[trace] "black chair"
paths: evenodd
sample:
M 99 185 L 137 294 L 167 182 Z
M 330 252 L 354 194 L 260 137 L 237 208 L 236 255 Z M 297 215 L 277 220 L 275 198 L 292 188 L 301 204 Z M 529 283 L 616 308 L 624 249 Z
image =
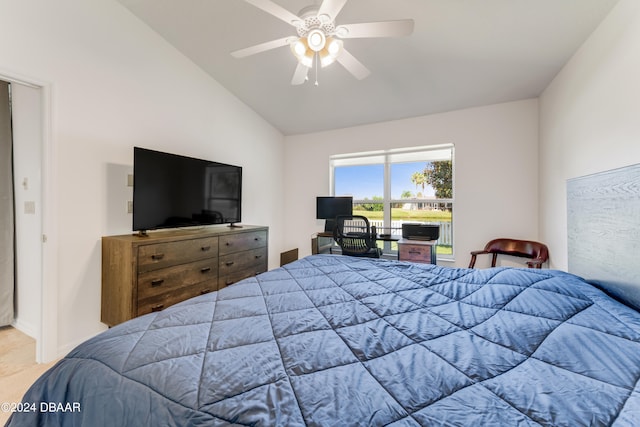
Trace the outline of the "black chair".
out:
M 333 236 L 336 243 L 340 246 L 343 255 L 378 258 L 382 255 L 382 250 L 376 246 L 376 226 L 370 226 L 369 220 L 363 216 L 353 215 L 345 216 L 336 216 L 336 224 L 333 231 Z

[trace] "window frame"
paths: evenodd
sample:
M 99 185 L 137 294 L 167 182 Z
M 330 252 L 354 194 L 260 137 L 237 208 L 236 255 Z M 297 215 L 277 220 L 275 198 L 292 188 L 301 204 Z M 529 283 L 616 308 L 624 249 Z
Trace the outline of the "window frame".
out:
M 453 260 L 455 255 L 454 234 L 455 229 L 454 225 L 453 211 L 455 204 L 455 149 L 454 144 L 435 145 L 403 148 L 344 154 L 330 156 L 330 194 L 336 196 L 335 189 L 336 185 L 335 178 L 335 171 L 336 167 L 374 165 L 383 164 L 383 195 L 381 201 L 359 199 L 353 198 L 353 206 L 365 203 L 383 203 L 383 223 L 385 228 L 392 225 L 392 204 L 419 203 L 445 203 L 451 206 L 451 241 L 452 253 L 447 255 L 439 254 L 438 258 L 449 261 Z M 393 164 L 416 162 L 430 162 L 450 159 L 452 163 L 452 197 L 447 199 L 429 198 L 396 199 L 392 199 L 392 190 L 391 169 Z M 389 242 L 385 242 L 385 253 L 397 253 Z

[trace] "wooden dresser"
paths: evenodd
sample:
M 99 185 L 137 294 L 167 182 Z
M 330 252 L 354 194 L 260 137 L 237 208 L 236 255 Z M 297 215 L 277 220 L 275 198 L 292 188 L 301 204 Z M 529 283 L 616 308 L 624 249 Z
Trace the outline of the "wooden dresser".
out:
M 245 278 L 267 271 L 268 265 L 268 227 L 244 226 L 240 228 L 215 227 L 198 230 L 163 231 L 151 233 L 145 238 L 134 235 L 106 236 L 102 238 L 102 296 L 101 321 L 110 327 L 135 317 L 162 309 L 192 297 L 220 289 Z

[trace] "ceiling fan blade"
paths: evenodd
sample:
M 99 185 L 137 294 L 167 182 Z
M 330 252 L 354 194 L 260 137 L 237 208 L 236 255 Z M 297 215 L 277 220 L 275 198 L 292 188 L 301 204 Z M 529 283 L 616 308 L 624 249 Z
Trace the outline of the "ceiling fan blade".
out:
M 236 58 L 243 58 L 248 56 L 266 51 L 280 47 L 289 45 L 292 40 L 292 37 L 285 37 L 280 39 L 270 41 L 246 48 L 231 52 L 231 55 Z
M 327 15 L 330 19 L 330 21 L 334 21 L 337 16 L 344 6 L 347 0 L 324 0 L 321 5 L 318 11 L 318 16 Z
M 304 65 L 300 63 L 298 63 L 291 82 L 292 85 L 298 85 L 302 84 L 307 80 L 307 76 L 309 68 Z
M 296 15 L 285 9 L 279 5 L 270 0 L 244 0 L 248 3 L 274 16 L 291 25 L 295 26 L 295 22 L 301 22 L 301 19 Z
M 379 22 L 363 23 L 350 24 L 340 25 L 336 30 L 336 34 L 341 38 L 363 38 L 386 37 L 396 37 L 409 35 L 413 32 L 414 26 L 414 22 L 411 18 L 406 20 L 384 21 Z
M 338 62 L 353 75 L 356 79 L 361 80 L 367 77 L 371 73 L 365 66 L 346 50 L 344 48 L 338 57 L 337 57 L 336 61 Z

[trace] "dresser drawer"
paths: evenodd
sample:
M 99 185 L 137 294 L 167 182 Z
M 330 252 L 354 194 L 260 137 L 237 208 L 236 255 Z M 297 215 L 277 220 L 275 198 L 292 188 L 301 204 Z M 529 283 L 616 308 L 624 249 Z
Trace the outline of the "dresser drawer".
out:
M 267 248 L 265 247 L 230 255 L 220 256 L 219 269 L 219 275 L 218 288 L 220 289 L 245 278 L 267 271 Z
M 162 269 L 145 272 L 138 275 L 137 291 L 138 301 L 158 294 L 175 290 L 184 286 L 188 286 L 205 281 L 211 281 L 216 282 L 218 275 L 218 260 L 214 258 L 198 261 L 192 263 L 182 264 Z
M 432 257 L 432 245 L 408 244 L 399 244 L 399 260 L 403 261 L 407 261 L 425 263 L 431 263 Z
M 203 282 L 188 286 L 184 286 L 173 290 L 172 291 L 160 293 L 138 300 L 137 311 L 138 316 L 162 310 L 170 306 L 196 296 L 208 293 L 216 289 L 217 284 L 214 279 L 210 281 Z
M 141 245 L 138 249 L 138 273 L 144 272 L 201 259 L 214 258 L 218 255 L 218 237 L 204 238 L 167 242 L 145 245 Z
M 220 241 L 219 248 L 220 255 L 224 255 L 247 250 L 264 247 L 267 245 L 267 231 L 256 231 L 254 232 L 241 233 L 230 235 L 220 236 Z

